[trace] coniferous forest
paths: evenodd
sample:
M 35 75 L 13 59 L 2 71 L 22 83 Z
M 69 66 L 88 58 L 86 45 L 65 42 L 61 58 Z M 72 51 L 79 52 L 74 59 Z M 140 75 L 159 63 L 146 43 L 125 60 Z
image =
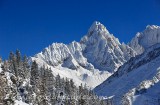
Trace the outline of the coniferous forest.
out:
M 37 63 L 35 61 L 31 62 L 28 61 L 28 57 L 26 56 L 21 56 L 21 54 L 19 50 L 18 49 L 15 53 L 11 52 L 9 55 L 8 60 L 2 61 L 4 60 L 0 59 L 1 69 L 2 69 L 0 73 L 0 103 L 3 105 L 15 105 L 15 100 L 21 101 L 27 104 L 28 105 L 110 105 L 110 103 L 105 101 L 100 98 L 96 96 L 92 90 L 87 89 L 86 85 L 76 86 L 75 85 L 72 79 L 64 78 L 62 78 L 58 75 L 54 75 L 52 72 L 51 68 L 45 67 L 46 66 L 40 67 L 39 67 Z

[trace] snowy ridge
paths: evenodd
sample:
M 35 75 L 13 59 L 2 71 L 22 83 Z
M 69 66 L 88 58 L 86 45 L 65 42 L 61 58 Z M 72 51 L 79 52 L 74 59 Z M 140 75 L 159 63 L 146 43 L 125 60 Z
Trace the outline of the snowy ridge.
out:
M 115 96 L 114 98 L 114 102 L 116 105 L 120 105 L 118 104 L 122 99 L 122 95 L 123 97 L 126 93 L 127 94 L 126 97 L 129 97 L 134 96 L 135 92 L 133 91 L 135 90 L 134 88 L 139 86 L 141 83 L 145 83 L 149 84 L 145 87 L 146 89 L 150 87 L 150 85 L 153 85 L 154 83 L 147 82 L 153 79 L 157 74 L 159 72 L 160 62 L 160 44 L 158 44 L 153 46 L 147 50 L 143 54 L 129 60 L 129 61 L 119 68 L 119 70 L 100 85 L 95 88 L 95 92 L 99 95 L 106 96 Z M 131 96 L 128 94 L 131 94 L 132 92 L 132 95 Z M 137 105 L 139 104 L 135 104 L 133 105 Z M 132 104 L 132 101 L 131 102 Z
M 129 97 L 133 99 L 133 105 L 142 105 L 146 103 L 149 105 L 159 105 L 160 103 L 160 99 L 159 101 L 160 97 L 159 93 L 160 91 L 159 92 L 160 86 L 160 82 L 158 82 L 158 83 L 154 85 L 148 89 L 147 89 L 146 93 L 145 93 L 138 95 L 136 95 L 131 97 Z
M 117 38 L 116 38 L 111 34 L 109 32 L 104 25 L 103 25 L 99 22 L 95 21 L 90 28 L 87 34 L 82 38 L 80 42 L 76 42 L 74 41 L 71 43 L 67 45 L 62 43 L 54 43 L 48 47 L 46 48 L 41 52 L 32 57 L 32 61 L 36 60 L 40 66 L 44 65 L 48 66 L 52 68 L 55 75 L 59 74 L 62 77 L 68 77 L 74 80 L 74 82 L 79 84 L 82 83 L 86 83 L 89 87 L 93 88 L 101 83 L 117 70 L 118 67 L 120 66 L 132 57 L 136 55 L 135 51 L 127 45 L 123 43 L 122 45 Z M 93 80 L 95 80 L 94 84 Z
M 155 44 L 160 43 L 160 27 L 155 25 L 148 25 L 144 31 L 142 32 L 138 32 L 136 35 L 131 41 L 128 45 L 132 48 L 138 53 L 136 54 L 140 54 L 143 53 L 146 49 Z
M 160 91 L 159 89 L 160 85 L 160 66 L 158 69 L 157 67 L 157 72 L 155 76 L 150 80 L 146 80 L 141 82 L 140 85 L 135 88 L 132 89 L 127 93 L 125 95 L 128 99 L 129 101 L 130 99 L 130 104 L 137 105 L 142 105 L 146 103 L 150 105 L 159 105 L 160 103 L 160 93 L 159 95 Z
M 124 43 L 121 44 L 118 39 L 111 35 L 104 25 L 99 22 L 95 21 L 90 28 L 85 36 L 78 42 L 73 41 L 73 42 L 67 45 L 62 43 L 54 43 L 48 47 L 44 49 L 41 53 L 36 54 L 32 59 L 32 61 L 35 60 L 41 66 L 45 65 L 51 68 L 54 75 L 60 75 L 61 77 L 73 79 L 73 80 L 77 86 L 81 84 L 87 84 L 88 87 L 94 89 L 97 94 L 104 96 L 113 97 L 113 102 L 117 105 L 123 100 L 123 96 L 131 102 L 129 103 L 134 103 L 136 100 L 136 91 L 140 88 L 137 88 L 143 84 L 147 84 L 145 89 L 150 89 L 150 87 L 156 84 L 151 82 L 157 74 L 157 70 L 160 66 L 159 67 L 160 61 L 160 37 L 159 26 L 151 25 L 153 26 L 147 26 L 145 30 L 141 33 L 137 33 L 136 37 L 132 39 L 132 41 L 127 45 Z M 131 99 L 135 98 L 135 100 Z
M 47 67 L 51 67 L 52 70 L 54 75 L 59 75 L 64 78 L 68 78 L 73 79 L 73 80 L 78 87 L 82 82 L 82 84 L 86 84 L 90 87 L 88 88 L 93 88 L 98 85 L 110 76 L 110 73 L 107 71 L 100 71 L 96 69 L 94 69 L 94 67 L 92 64 L 88 63 L 86 58 L 82 56 L 82 49 L 79 43 L 75 42 L 70 43 L 72 44 L 66 45 L 65 45 L 61 43 L 55 43 L 50 46 L 47 48 L 42 52 L 36 55 L 36 57 L 33 57 L 32 60 L 34 60 L 41 66 L 45 65 Z M 92 81 L 94 80 L 95 82 L 93 83 Z
M 106 71 L 106 70 L 112 73 L 117 70 L 117 68 L 123 64 L 125 62 L 136 55 L 135 51 L 133 50 L 127 45 L 123 43 L 121 44 L 117 38 L 116 38 L 111 34 L 109 32 L 104 25 L 103 25 L 99 22 L 94 22 L 90 29 L 89 30 L 87 35 L 82 38 L 80 42 L 85 48 L 83 53 L 85 57 L 86 57 L 89 62 L 93 64 L 95 68 L 100 69 L 98 70 Z

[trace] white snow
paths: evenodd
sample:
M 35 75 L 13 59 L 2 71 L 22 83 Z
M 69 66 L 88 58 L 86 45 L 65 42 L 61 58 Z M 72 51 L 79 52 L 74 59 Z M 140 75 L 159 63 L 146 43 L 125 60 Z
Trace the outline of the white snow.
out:
M 111 73 L 112 73 L 117 70 L 117 68 L 132 57 L 134 57 L 136 54 L 129 46 L 123 43 L 123 44 L 120 43 L 118 39 L 113 36 L 113 35 L 109 33 L 105 26 L 99 22 L 94 22 L 88 32 L 87 35 L 82 38 L 80 42 L 83 47 L 84 45 L 84 50 L 83 54 L 87 59 L 87 61 L 91 63 L 96 68 L 102 71 L 108 71 Z
M 30 105 L 28 104 L 27 104 L 21 101 L 15 100 L 15 105 Z
M 87 84 L 88 88 L 91 88 L 92 89 L 101 83 L 108 78 L 111 74 L 109 72 L 105 71 L 100 71 L 96 69 L 92 70 L 88 70 L 81 67 L 77 68 L 79 69 L 73 70 L 66 67 L 62 67 L 61 65 L 55 66 L 54 67 L 49 65 L 42 61 L 38 59 L 34 58 L 32 59 L 37 61 L 37 62 L 40 66 L 45 65 L 47 67 L 51 68 L 53 73 L 54 76 L 55 74 L 55 76 L 59 74 L 62 78 L 66 78 L 66 77 L 70 79 L 73 79 L 74 83 L 78 86 L 80 86 L 82 82 L 82 84 Z
M 73 80 L 77 86 L 81 84 L 87 84 L 89 88 L 96 88 L 95 90 L 98 95 L 103 95 L 103 96 L 107 95 L 109 97 L 114 95 L 118 103 L 124 94 L 128 95 L 128 99 L 136 102 L 137 98 L 140 100 L 142 96 L 134 95 L 135 91 L 140 84 L 144 84 L 144 88 L 149 89 L 153 85 L 151 80 L 154 80 L 156 84 L 159 82 L 156 77 L 157 70 L 160 66 L 159 67 L 160 62 L 159 51 L 154 53 L 150 51 L 152 51 L 160 46 L 160 45 L 154 45 L 160 43 L 160 27 L 155 25 L 150 26 L 148 25 L 144 31 L 137 34 L 127 46 L 124 42 L 121 44 L 118 39 L 111 35 L 104 25 L 99 22 L 95 21 L 90 28 L 85 36 L 78 42 L 73 41 L 73 42 L 67 45 L 62 43 L 54 43 L 50 46 L 46 48 L 41 52 L 37 54 L 30 59 L 37 61 L 40 67 L 44 65 L 52 69 L 54 75 L 60 75 L 61 77 L 73 79 Z M 154 55 L 157 54 L 157 56 Z M 132 99 L 129 98 L 132 97 Z
M 47 47 L 41 52 L 37 54 L 33 57 L 30 58 L 31 62 L 35 60 L 39 66 L 43 66 L 51 68 L 52 72 L 55 76 L 59 74 L 62 78 L 66 78 L 73 79 L 74 83 L 78 86 L 82 84 L 84 85 L 86 84 L 90 89 L 94 89 L 97 94 L 101 96 L 106 96 L 110 98 L 114 98 L 115 105 L 119 105 L 120 102 L 123 96 L 127 96 L 127 100 L 128 99 L 132 105 L 160 105 L 160 43 L 160 27 L 155 25 L 148 25 L 143 32 L 138 32 L 128 45 L 124 43 L 121 44 L 117 38 L 107 30 L 105 26 L 96 20 L 89 29 L 87 34 L 78 42 L 74 41 L 69 44 L 58 43 L 54 43 L 48 47 Z M 13 82 L 9 79 L 13 75 L 9 72 L 5 72 L 6 77 L 8 81 L 7 82 L 10 87 Z M 15 105 L 29 105 L 21 101 L 15 100 Z M 29 79 L 26 79 L 22 86 L 24 86 L 28 83 Z M 146 92 L 136 93 L 144 89 L 148 90 Z M 2 68 L 0 68 L 0 73 L 2 72 Z
M 132 48 L 139 54 L 143 53 L 145 50 L 146 49 L 152 46 L 153 45 L 158 44 L 156 43 L 160 43 L 160 27 L 155 25 L 148 25 L 144 31 L 142 32 L 138 32 L 137 34 L 131 41 L 128 45 Z
M 159 105 L 160 103 L 160 82 L 156 84 L 147 90 L 147 92 L 143 94 L 133 96 L 133 105 L 141 105 L 145 104 L 150 105 Z
M 101 83 L 106 79 L 114 72 L 118 69 L 117 68 L 132 57 L 134 57 L 136 54 L 129 46 L 125 44 L 121 44 L 117 38 L 116 38 L 111 34 L 109 32 L 104 25 L 103 25 L 99 22 L 95 21 L 92 25 L 89 30 L 86 36 L 83 37 L 80 42 L 76 42 L 74 41 L 71 43 L 67 45 L 62 43 L 54 43 L 48 47 L 46 48 L 41 52 L 32 57 L 32 61 L 36 60 L 40 66 L 45 65 L 51 67 L 53 71 L 53 74 L 57 75 L 58 74 L 62 77 L 68 77 L 74 80 L 77 85 L 86 83 L 90 88 L 93 88 Z
M 1 63 L 0 65 L 0 74 L 2 72 Z
M 118 74 L 109 78 L 103 83 L 97 87 L 96 86 L 95 91 L 98 95 L 107 96 L 111 96 L 115 95 L 115 102 L 116 100 L 118 104 L 122 97 L 122 96 L 126 94 L 129 96 L 131 95 L 131 96 L 135 94 L 135 89 L 142 88 L 138 86 L 143 83 L 143 88 L 146 88 L 147 89 L 151 87 L 152 84 L 153 86 L 154 77 L 159 73 L 160 61 L 160 44 L 159 44 L 157 45 L 156 45 L 147 50 L 144 54 L 126 63 L 118 70 Z M 156 56 L 154 59 L 153 55 L 149 55 L 151 54 L 150 51 L 155 52 L 154 55 Z M 134 68 L 130 70 L 129 68 L 133 66 L 138 68 Z M 141 65 L 139 65 L 141 64 L 137 62 L 145 63 Z M 139 104 L 141 105 L 143 105 L 144 104 Z M 138 104 L 134 104 L 137 105 L 139 105 Z M 138 97 L 138 99 L 137 102 L 139 99 Z M 150 103 L 149 105 L 151 105 Z

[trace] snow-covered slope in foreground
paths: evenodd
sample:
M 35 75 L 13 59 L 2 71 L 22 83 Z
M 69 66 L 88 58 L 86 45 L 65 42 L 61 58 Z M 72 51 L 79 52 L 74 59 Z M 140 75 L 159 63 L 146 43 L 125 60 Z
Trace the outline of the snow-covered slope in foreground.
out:
M 129 60 L 129 61 L 119 68 L 119 70 L 111 76 L 104 82 L 100 85 L 95 88 L 95 92 L 99 95 L 106 96 L 112 96 L 114 97 L 113 100 L 116 105 L 120 105 L 120 102 L 123 100 L 124 96 L 127 97 L 134 97 L 135 100 L 132 100 L 132 98 L 129 98 L 131 103 L 139 100 L 139 98 L 136 99 L 134 96 L 138 95 L 136 94 L 141 94 L 146 91 L 149 91 L 148 88 L 155 85 L 157 81 L 160 81 L 157 79 L 157 74 L 159 73 L 160 63 L 160 44 L 158 44 L 153 46 L 144 52 L 143 54 Z M 155 92 L 160 96 L 160 90 L 159 90 Z M 145 103 L 141 104 L 139 105 L 145 105 Z M 128 105 L 132 105 L 133 104 L 126 104 Z M 138 105 L 139 104 L 135 104 L 133 105 Z M 153 104 L 148 104 L 151 105 Z M 156 105 L 158 105 L 157 103 Z M 149 95 L 148 96 L 149 98 Z
M 21 101 L 16 100 L 15 103 L 15 105 L 30 105 L 28 104 L 27 104 Z
M 99 22 L 95 21 L 92 25 L 87 34 L 82 38 L 80 42 L 76 42 L 74 41 L 71 43 L 67 45 L 62 43 L 54 43 L 48 47 L 46 48 L 41 52 L 32 57 L 32 61 L 35 60 L 41 66 L 43 65 L 51 67 L 53 71 L 53 74 L 57 75 L 58 74 L 62 77 L 66 78 L 65 77 L 73 79 L 74 82 L 78 85 L 82 84 L 81 83 L 85 84 L 86 83 L 89 87 L 93 88 L 101 83 L 108 78 L 111 74 L 115 72 L 119 66 L 120 66 L 132 57 L 136 55 L 135 51 L 132 50 L 129 46 L 125 44 L 121 44 L 118 39 L 108 32 L 104 25 L 103 25 Z
M 160 82 L 158 82 L 158 83 L 148 89 L 147 88 L 147 92 L 142 94 L 137 95 L 130 97 L 130 99 L 131 97 L 133 101 L 133 105 L 160 105 Z

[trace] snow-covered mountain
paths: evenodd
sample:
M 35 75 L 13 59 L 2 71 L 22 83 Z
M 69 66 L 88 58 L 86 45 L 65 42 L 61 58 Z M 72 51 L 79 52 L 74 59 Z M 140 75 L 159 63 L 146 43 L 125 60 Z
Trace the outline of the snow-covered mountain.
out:
M 110 34 L 106 27 L 99 22 L 94 22 L 92 26 L 90 28 L 86 36 L 83 37 L 80 42 L 83 47 L 84 45 L 84 49 L 83 54 L 87 59 L 87 61 L 93 64 L 95 68 L 96 68 L 102 71 L 108 71 L 112 73 L 117 70 L 117 68 L 132 57 L 134 57 L 136 54 L 129 46 L 123 43 L 121 44 L 118 39 L 113 36 L 113 34 Z
M 157 26 L 147 26 L 147 28 L 142 33 L 138 33 L 135 38 L 133 38 L 131 42 L 128 44 L 138 53 L 136 54 L 141 54 L 134 57 L 132 58 L 121 66 L 118 70 L 105 81 L 94 89 L 97 94 L 99 95 L 106 96 L 110 97 L 111 95 L 113 97 L 113 101 L 116 105 L 120 105 L 121 103 L 119 102 L 123 102 L 128 104 L 126 105 L 146 105 L 144 104 L 151 105 L 158 105 L 160 104 L 159 99 L 160 101 L 160 91 L 158 90 L 160 77 L 159 75 L 160 71 L 160 45 L 159 41 L 160 35 L 159 27 Z
M 135 103 L 139 102 L 142 105 L 144 100 L 148 98 L 147 94 L 150 94 L 149 90 L 153 90 L 154 88 L 158 87 L 159 81 L 160 80 L 156 79 L 159 73 L 160 63 L 160 27 L 155 25 L 147 26 L 145 30 L 136 34 L 136 35 L 127 45 L 123 43 L 121 44 L 118 39 L 111 35 L 104 25 L 99 22 L 95 21 L 89 29 L 86 35 L 78 42 L 74 41 L 69 44 L 58 43 L 54 43 L 45 49 L 41 52 L 32 57 L 32 61 L 35 60 L 40 66 L 44 65 L 50 67 L 51 67 L 54 75 L 60 75 L 61 77 L 73 79 L 73 80 L 77 86 L 81 84 L 87 84 L 88 87 L 94 89 L 97 94 L 105 96 L 112 97 L 114 103 L 118 105 L 122 102 L 128 102 L 131 104 L 138 105 Z M 157 96 L 160 92 L 156 89 L 155 93 Z M 147 93 L 143 92 L 147 89 Z M 144 97 L 139 99 L 138 97 Z
M 62 43 L 54 43 L 48 47 L 46 48 L 41 52 L 32 57 L 32 61 L 35 60 L 40 66 L 45 65 L 51 67 L 53 71 L 53 74 L 57 75 L 58 74 L 62 77 L 66 78 L 65 77 L 73 79 L 74 82 L 78 85 L 82 84 L 81 83 L 85 84 L 86 83 L 89 87 L 93 88 L 101 83 L 105 80 L 113 73 L 117 70 L 119 66 L 120 66 L 127 61 L 132 57 L 136 56 L 136 52 L 131 48 L 127 45 L 123 43 L 121 44 L 117 38 L 116 38 L 111 34 L 109 32 L 104 25 L 103 25 L 99 22 L 95 21 L 92 25 L 88 31 L 87 35 L 86 35 L 82 38 L 80 42 L 76 42 L 74 41 L 71 43 L 67 45 Z
M 131 41 L 128 45 L 132 48 L 138 53 L 136 54 L 140 54 L 144 52 L 145 50 L 146 49 L 155 44 L 160 43 L 160 27 L 155 25 L 148 25 L 144 31 L 142 32 L 138 32 L 136 35 Z
M 116 72 L 111 76 L 102 84 L 95 88 L 95 91 L 100 95 L 107 95 L 109 96 L 118 94 L 122 94 L 125 92 L 123 91 L 119 91 L 118 89 L 121 88 L 126 89 L 127 91 L 127 87 L 132 88 L 130 87 L 134 87 L 139 84 L 140 81 L 147 80 L 149 77 L 152 78 L 154 74 L 154 77 L 156 72 L 157 72 L 157 68 L 159 68 L 160 66 L 160 44 L 152 46 L 150 49 L 149 49 L 143 54 L 136 57 L 132 58 L 118 69 L 117 72 Z M 121 84 L 116 84 L 118 83 L 123 83 Z M 115 85 L 116 86 L 111 86 L 111 85 Z M 120 87 L 118 88 L 116 89 L 116 87 Z M 109 89 L 107 88 L 111 88 L 111 90 Z M 137 82 L 139 83 L 136 83 Z M 131 85 L 128 85 L 129 84 Z M 112 90 L 114 91 L 111 91 Z
M 160 27 L 155 25 L 149 26 L 142 32 L 137 33 L 135 37 L 128 44 L 120 43 L 118 39 L 111 35 L 104 25 L 99 22 L 95 21 L 89 29 L 86 35 L 78 42 L 74 41 L 69 44 L 58 43 L 54 43 L 46 48 L 41 52 L 30 58 L 29 63 L 33 62 L 29 67 L 27 63 L 28 61 L 25 57 L 22 61 L 20 58 L 20 53 L 17 49 L 15 56 L 14 53 L 10 53 L 10 60 L 0 63 L 0 70 L 2 90 L 1 90 L 5 95 L 1 94 L 6 102 L 11 101 L 11 103 L 29 105 L 25 103 L 38 103 L 34 100 L 39 99 L 39 94 L 44 89 L 43 87 L 47 86 L 46 94 L 41 95 L 44 97 L 51 96 L 48 92 L 53 93 L 49 91 L 53 89 L 55 93 L 58 97 L 57 91 L 65 93 L 66 92 L 72 90 L 78 94 L 83 87 L 79 85 L 82 84 L 94 90 L 97 95 L 102 96 L 108 96 L 101 102 L 107 102 L 107 104 L 122 105 L 160 105 L 160 38 Z M 64 100 L 57 100 L 57 105 L 62 104 Z M 7 88 L 10 87 L 8 93 L 3 92 L 3 90 L 9 89 Z M 89 91 L 87 92 L 85 88 L 83 92 L 86 92 L 90 97 Z M 11 97 L 8 95 L 12 95 L 12 92 L 17 94 Z M 68 78 L 65 83 L 65 79 L 59 79 L 62 78 Z M 30 100 L 31 95 L 35 99 Z M 38 63 L 39 67 L 43 68 L 38 68 L 37 64 Z M 79 89 L 75 86 L 80 86 Z M 68 81 L 68 79 L 74 79 L 72 80 Z M 69 90 L 66 88 L 71 87 Z M 36 94 L 32 93 L 33 90 Z M 95 103 L 93 100 L 91 103 Z M 65 86 L 60 86 L 65 84 Z M 41 89 L 41 91 L 36 90 Z M 47 67 L 52 68 L 48 69 Z M 62 90 L 65 89 L 65 92 Z M 78 90 L 77 92 L 76 87 Z

